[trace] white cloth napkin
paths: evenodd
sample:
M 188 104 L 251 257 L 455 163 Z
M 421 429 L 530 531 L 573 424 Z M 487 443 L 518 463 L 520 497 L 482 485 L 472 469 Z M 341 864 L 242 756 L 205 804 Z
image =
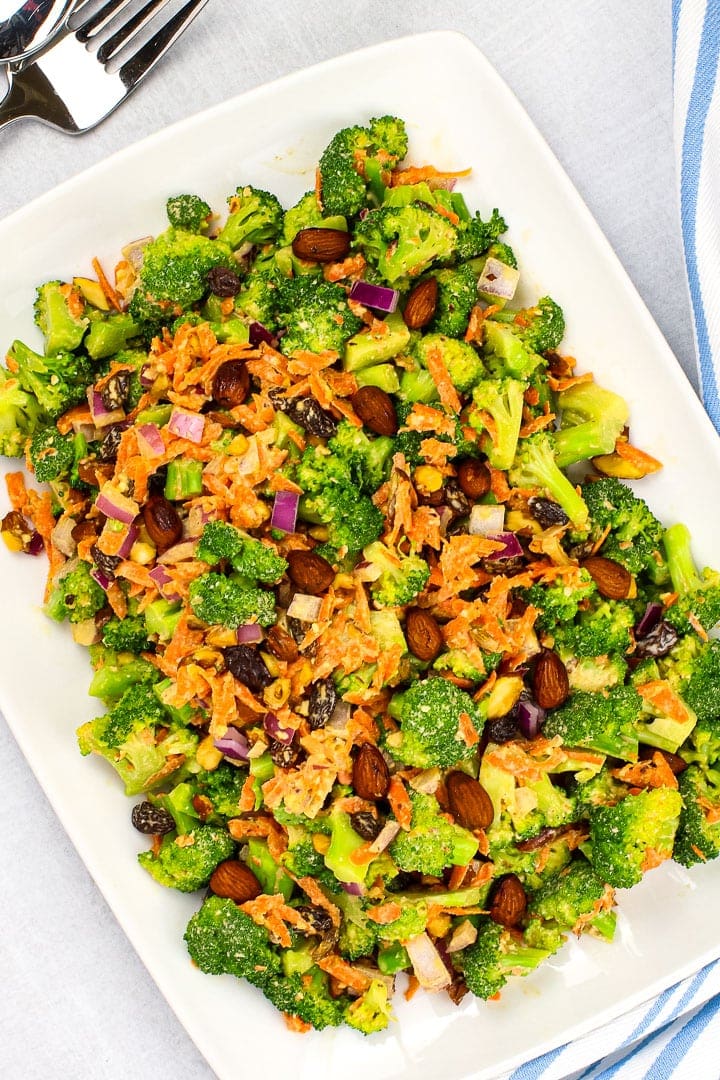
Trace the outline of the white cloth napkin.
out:
M 699 384 L 703 403 L 720 433 L 720 85 L 717 75 L 720 50 L 720 0 L 672 0 L 674 99 L 674 126 L 682 233 L 694 325 Z M 709 1080 L 720 1075 L 720 960 L 665 991 L 659 996 L 590 1034 L 531 1061 L 506 1076 L 505 1080 L 667 1080 Z

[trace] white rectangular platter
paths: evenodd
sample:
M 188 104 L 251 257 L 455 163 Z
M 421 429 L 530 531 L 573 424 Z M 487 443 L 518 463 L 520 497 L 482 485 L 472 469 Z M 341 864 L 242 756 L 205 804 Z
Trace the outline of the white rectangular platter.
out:
M 450 169 L 473 166 L 473 176 L 461 184 L 469 205 L 485 214 L 498 205 L 511 226 L 508 236 L 518 255 L 528 298 L 549 293 L 562 304 L 567 317 L 566 351 L 630 401 L 633 441 L 665 462 L 663 472 L 645 482 L 641 492 L 664 521 L 684 520 L 692 529 L 698 560 L 720 565 L 720 457 L 720 442 L 674 357 L 576 191 L 512 94 L 473 45 L 459 34 L 438 32 L 383 44 L 289 76 L 158 133 L 77 177 L 0 223 L 3 281 L 0 297 L 0 343 L 4 349 L 17 335 L 33 343 L 32 304 L 38 282 L 90 272 L 93 255 L 111 270 L 126 242 L 163 229 L 166 196 L 186 191 L 199 193 L 217 210 L 238 184 L 251 183 L 276 192 L 287 207 L 313 185 L 316 158 L 336 129 L 389 112 L 408 121 L 412 162 Z M 134 861 L 142 842 L 129 824 L 129 803 L 106 763 L 79 757 L 73 730 L 97 711 L 87 692 L 89 668 L 85 652 L 40 612 L 45 570 L 42 561 L 13 556 L 0 544 L 0 639 L 16 646 L 0 660 L 0 704 L 28 761 L 95 880 L 159 987 L 221 1080 L 250 1076 L 387 1080 L 417 1074 L 425 1080 L 487 1080 L 616 1016 L 720 955 L 715 913 L 720 905 L 720 866 L 709 865 L 690 872 L 665 864 L 621 900 L 616 943 L 572 942 L 541 970 L 506 990 L 498 1002 L 483 1003 L 467 998 L 458 1009 L 445 998 L 417 995 L 409 1005 L 398 994 L 397 1023 L 383 1036 L 364 1039 L 350 1030 L 295 1036 L 259 994 L 229 977 L 208 977 L 191 967 L 182 939 L 184 926 L 200 900 L 158 887 Z

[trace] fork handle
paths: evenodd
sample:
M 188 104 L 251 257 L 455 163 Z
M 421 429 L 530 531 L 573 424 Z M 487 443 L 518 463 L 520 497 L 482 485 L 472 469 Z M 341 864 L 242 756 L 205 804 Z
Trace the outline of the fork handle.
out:
M 37 64 L 31 64 L 23 70 L 9 73 L 9 91 L 0 104 L 0 129 L 20 119 L 28 117 L 48 121 L 50 111 L 58 112 L 58 101 L 47 78 Z

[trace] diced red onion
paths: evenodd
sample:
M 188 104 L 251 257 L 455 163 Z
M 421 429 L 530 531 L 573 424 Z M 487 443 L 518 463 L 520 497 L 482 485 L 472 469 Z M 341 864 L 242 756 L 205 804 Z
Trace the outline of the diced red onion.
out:
M 174 434 L 196 444 L 201 443 L 205 425 L 205 419 L 201 414 L 189 412 L 174 406 L 167 427 Z
M 110 578 L 100 569 L 94 566 L 90 571 L 90 575 L 105 592 L 110 585 Z
M 271 518 L 271 527 L 289 533 L 294 533 L 296 524 L 299 498 L 298 493 L 287 491 L 278 491 L 275 495 Z
M 322 604 L 322 598 L 308 594 L 296 593 L 293 598 L 287 610 L 287 615 L 292 618 L 295 618 L 302 622 L 313 623 L 318 618 Z
M 28 555 L 36 556 L 43 552 L 44 548 L 42 537 L 39 532 L 34 531 L 31 536 L 25 551 Z
M 149 451 L 149 456 L 161 456 L 165 451 L 165 445 L 158 427 L 152 423 L 147 423 L 138 427 L 136 431 L 139 447 L 141 451 L 145 448 Z
M 432 177 L 428 179 L 428 184 L 431 190 L 436 190 L 440 189 L 452 192 L 456 186 L 457 182 L 457 178 L 453 177 Z
M 348 895 L 355 896 L 363 896 L 366 891 L 363 885 L 359 883 L 347 882 L 340 882 L 343 889 Z
M 263 640 L 263 635 L 262 628 L 256 623 L 248 623 L 239 626 L 236 633 L 238 644 L 249 644 L 258 643 Z
M 639 638 L 645 637 L 657 624 L 661 619 L 663 611 L 663 605 L 657 602 L 649 602 L 646 606 L 645 611 L 635 627 L 635 635 Z
M 517 717 L 519 726 L 523 734 L 528 738 L 533 738 L 537 736 L 542 725 L 545 719 L 545 710 L 541 708 L 538 704 L 530 699 L 521 698 L 518 703 L 517 712 Z
M 422 933 L 411 938 L 404 943 L 413 966 L 414 973 L 421 987 L 430 991 L 442 990 L 452 982 L 452 978 L 443 960 L 434 944 L 426 933 Z
M 249 324 L 249 342 L 252 346 L 256 346 L 262 343 L 272 345 L 274 340 L 273 334 L 260 322 L 254 321 Z
M 452 934 L 447 946 L 447 953 L 451 954 L 459 951 L 474 943 L 477 938 L 478 934 L 477 928 L 467 918 L 458 924 Z
M 123 495 L 111 484 L 105 484 L 99 493 L 95 501 L 96 508 L 107 517 L 125 524 L 131 524 L 140 511 L 137 503 Z
M 334 730 L 340 730 L 346 727 L 350 718 L 352 707 L 349 703 L 339 699 L 326 726 Z
M 173 564 L 191 559 L 195 556 L 196 549 L 197 545 L 195 541 L 183 541 L 173 546 L 158 557 L 157 562 L 165 564 Z
M 132 241 L 120 250 L 122 255 L 132 266 L 137 272 L 141 269 L 144 259 L 144 250 L 147 245 L 152 242 L 153 237 L 147 236 L 142 238 Z
M 383 572 L 383 568 L 376 563 L 372 563 L 367 561 L 361 561 L 355 568 L 354 573 L 355 579 L 364 582 L 373 582 L 377 580 Z
M 83 436 L 88 443 L 96 441 L 103 436 L 101 432 L 100 434 L 94 424 L 83 421 L 79 419 L 72 419 L 71 422 L 72 429 L 74 434 Z
M 147 364 L 141 368 L 139 378 L 141 386 L 146 389 L 152 386 L 155 381 L 156 376 L 151 365 Z
M 246 738 L 243 733 L 230 726 L 222 737 L 214 739 L 214 746 L 226 756 L 238 760 L 248 760 L 249 745 Z
M 157 586 L 160 593 L 164 599 L 173 602 L 180 600 L 181 598 L 171 578 L 165 570 L 164 566 L 158 564 L 149 572 L 149 576 Z
M 505 507 L 501 504 L 493 505 L 477 504 L 472 507 L 469 519 L 468 530 L 469 534 L 490 537 L 502 532 L 504 528 L 505 516 Z
M 365 281 L 357 280 L 351 286 L 349 298 L 375 310 L 387 313 L 391 313 L 396 310 L 399 298 L 399 291 L 394 289 L 376 285 Z
M 400 826 L 398 822 L 394 820 L 388 820 L 378 835 L 372 843 L 370 849 L 373 853 L 378 854 L 385 850 L 396 837 L 400 831 Z
M 103 402 L 101 394 L 92 387 L 88 387 L 87 397 L 90 410 L 95 426 L 99 428 L 104 428 L 124 419 L 125 415 L 124 411 L 119 408 L 109 410 Z
M 502 549 L 493 552 L 489 557 L 493 560 L 498 560 L 515 558 L 524 554 L 523 549 L 516 535 L 511 532 L 502 532 L 488 537 L 490 539 L 504 545 Z
M 506 300 L 512 299 L 517 288 L 520 276 L 519 271 L 490 256 L 486 261 L 477 284 L 478 291 Z
M 73 518 L 63 515 L 53 529 L 51 535 L 53 545 L 63 554 L 68 557 L 75 555 L 77 548 L 77 544 L 72 536 L 72 532 L 77 523 Z
M 132 548 L 139 534 L 139 529 L 132 523 L 128 527 L 124 538 L 117 551 L 117 555 L 122 559 L 129 558 Z
M 285 745 L 290 745 L 294 740 L 296 733 L 295 728 L 283 726 L 276 715 L 272 711 L 265 714 L 263 725 L 265 731 L 269 736 Z

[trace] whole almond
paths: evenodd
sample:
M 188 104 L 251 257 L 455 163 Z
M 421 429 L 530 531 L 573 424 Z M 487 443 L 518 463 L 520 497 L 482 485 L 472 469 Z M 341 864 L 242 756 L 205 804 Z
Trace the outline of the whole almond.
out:
M 483 497 L 489 492 L 491 484 L 491 476 L 490 471 L 486 463 L 474 458 L 466 458 L 460 462 L 457 468 L 457 480 L 462 491 L 469 499 L 476 501 Z
M 435 313 L 438 297 L 438 283 L 435 277 L 429 277 L 417 283 L 411 291 L 406 302 L 403 315 L 406 326 L 410 329 L 420 329 L 426 326 L 432 319 Z
M 524 916 L 527 906 L 527 897 L 523 886 L 516 874 L 509 874 L 500 879 L 493 893 L 489 913 L 493 921 L 507 928 L 515 927 Z
M 353 764 L 352 781 L 356 794 L 361 798 L 369 800 L 377 800 L 386 797 L 390 784 L 390 773 L 386 762 L 380 750 L 371 743 L 363 743 Z
M 246 864 L 234 859 L 230 859 L 219 864 L 212 873 L 209 884 L 210 890 L 219 897 L 230 899 L 239 904 L 257 898 L 262 892 L 262 888 L 257 878 Z
M 443 637 L 438 623 L 430 613 L 417 607 L 407 609 L 405 624 L 405 635 L 410 652 L 419 659 L 426 662 L 433 661 L 439 654 L 443 646 Z
M 582 561 L 581 566 L 588 571 L 601 595 L 609 599 L 621 600 L 629 597 L 632 589 L 633 580 L 631 574 L 624 566 L 613 560 L 603 556 L 595 555 L 589 557 Z
M 321 556 L 311 551 L 299 550 L 293 550 L 287 554 L 289 577 L 298 590 L 307 594 L 318 595 L 328 589 L 335 577 L 335 573 L 330 563 Z
M 269 652 L 277 659 L 288 662 L 294 661 L 299 655 L 297 644 L 290 634 L 280 626 L 276 624 L 267 631 L 265 639 L 265 645 Z
M 565 702 L 570 692 L 568 673 L 563 662 L 556 652 L 550 649 L 544 649 L 540 654 L 536 662 L 533 674 L 533 691 L 536 702 L 542 709 L 555 709 Z
M 494 817 L 494 808 L 489 795 L 479 782 L 464 772 L 457 770 L 448 775 L 445 782 L 448 806 L 457 823 L 465 828 L 473 830 L 490 828 Z
M 398 425 L 397 417 L 394 405 L 389 395 L 378 387 L 366 386 L 360 388 L 350 399 L 353 408 L 368 429 L 379 435 L 386 436 L 392 436 L 397 433 Z
M 330 263 L 342 260 L 348 255 L 350 248 L 350 237 L 348 232 L 339 229 L 311 227 L 299 231 L 292 242 L 292 249 L 297 258 L 308 261 L 313 261 L 323 263 Z
M 161 554 L 179 541 L 183 532 L 183 524 L 173 504 L 162 495 L 157 494 L 151 496 L 143 508 L 142 514 L 145 527 L 151 539 Z

